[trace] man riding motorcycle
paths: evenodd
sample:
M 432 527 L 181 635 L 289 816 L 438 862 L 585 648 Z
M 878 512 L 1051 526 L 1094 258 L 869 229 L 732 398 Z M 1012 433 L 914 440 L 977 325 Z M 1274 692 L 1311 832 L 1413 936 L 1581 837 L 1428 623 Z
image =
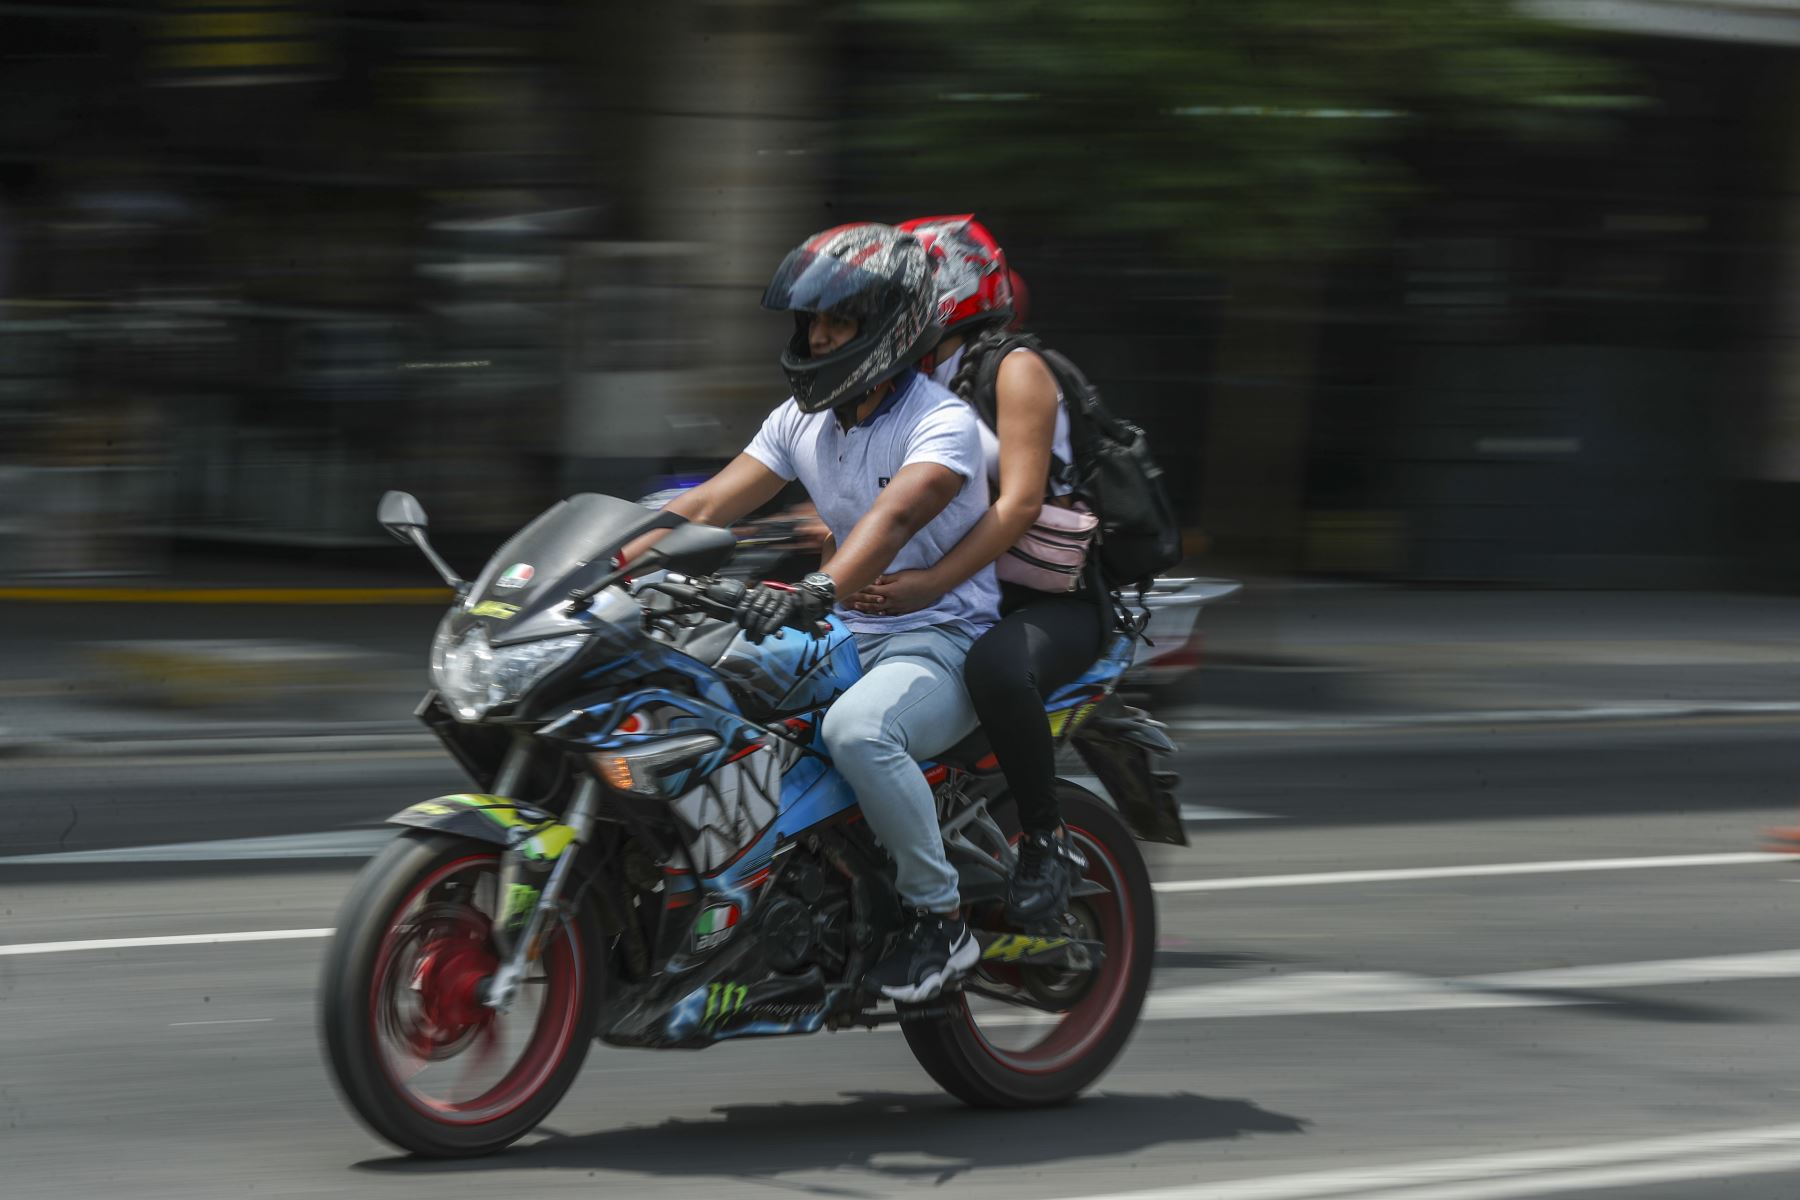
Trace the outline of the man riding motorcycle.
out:
M 978 723 L 961 675 L 968 647 L 998 619 L 998 589 L 991 568 L 984 568 L 928 606 L 898 617 L 837 608 L 837 598 L 856 594 L 885 572 L 932 566 L 981 519 L 988 502 L 977 418 L 966 404 L 914 368 L 940 337 L 930 260 L 917 238 L 881 224 L 859 222 L 818 233 L 786 256 L 762 298 L 765 308 L 795 313 L 795 334 L 779 360 L 794 393 L 768 417 L 748 448 L 715 476 L 667 504 L 667 510 L 708 525 L 730 525 L 774 498 L 785 484 L 798 478 L 814 502 L 836 545 L 828 560 L 795 588 L 764 583 L 750 591 L 738 619 L 753 640 L 782 635 L 784 626 L 806 630 L 834 608 L 856 636 L 865 675 L 835 702 L 821 728 L 834 763 L 854 787 L 868 823 L 896 862 L 896 888 L 912 915 L 899 943 L 870 971 L 869 981 L 885 996 L 904 1003 L 928 1000 L 975 965 L 980 950 L 962 918 L 957 874 L 945 857 L 931 789 L 917 766 L 970 733 Z

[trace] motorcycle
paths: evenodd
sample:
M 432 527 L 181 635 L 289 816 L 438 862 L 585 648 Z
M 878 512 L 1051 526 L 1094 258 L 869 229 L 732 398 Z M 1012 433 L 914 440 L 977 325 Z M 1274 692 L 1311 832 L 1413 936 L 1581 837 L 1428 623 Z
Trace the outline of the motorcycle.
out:
M 594 1039 L 620 1048 L 699 1049 L 738 1039 L 897 1025 L 918 1062 L 941 1087 L 973 1106 L 1024 1107 L 1063 1103 L 1094 1082 L 1122 1051 L 1146 998 L 1156 938 L 1153 892 L 1136 839 L 1186 844 L 1170 774 L 1155 765 L 1173 747 L 1155 723 L 1111 694 L 1132 657 L 1135 630 L 1127 620 L 1091 669 L 1045 703 L 1052 733 L 1083 756 L 1117 805 L 1061 780 L 1057 793 L 1070 835 L 1088 863 L 1064 915 L 1039 929 L 1009 926 L 1004 899 L 1019 832 L 1008 789 L 980 732 L 920 767 L 933 788 L 944 843 L 982 952 L 975 971 L 929 1003 L 890 1006 L 863 981 L 903 922 L 891 867 L 819 737 L 829 704 L 861 675 L 855 639 L 837 617 L 752 644 L 733 621 L 746 585 L 720 574 L 736 548 L 732 534 L 613 497 L 584 493 L 558 503 L 510 539 L 468 584 L 430 546 L 425 511 L 410 494 L 388 492 L 377 515 L 388 531 L 415 544 L 457 593 L 432 643 L 432 685 L 417 713 L 479 789 L 416 803 L 391 817 L 397 837 L 363 869 L 342 908 L 324 965 L 319 1004 L 329 1067 L 350 1108 L 382 1139 L 421 1156 L 474 1156 L 498 1151 L 538 1126 L 571 1086 Z M 669 531 L 630 567 L 617 566 L 620 548 L 656 528 Z

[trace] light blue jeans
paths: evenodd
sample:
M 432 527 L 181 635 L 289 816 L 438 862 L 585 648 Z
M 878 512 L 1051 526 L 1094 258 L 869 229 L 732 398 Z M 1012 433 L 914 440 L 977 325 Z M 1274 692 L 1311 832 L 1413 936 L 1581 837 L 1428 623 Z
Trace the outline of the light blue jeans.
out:
M 854 787 L 866 821 L 896 862 L 898 893 L 906 906 L 945 912 L 959 904 L 958 876 L 945 857 L 932 791 L 917 764 L 953 746 L 977 726 L 977 718 L 962 679 L 963 663 L 973 639 L 954 627 L 934 626 L 905 632 L 856 635 L 864 676 L 833 703 L 826 715 L 821 734 L 837 768 Z

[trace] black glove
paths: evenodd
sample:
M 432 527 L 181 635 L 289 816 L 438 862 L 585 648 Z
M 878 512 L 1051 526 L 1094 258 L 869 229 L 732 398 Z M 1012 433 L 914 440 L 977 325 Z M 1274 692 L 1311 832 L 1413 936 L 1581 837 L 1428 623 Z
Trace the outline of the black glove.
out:
M 737 609 L 736 618 L 751 643 L 758 643 L 785 626 L 809 630 L 830 612 L 835 603 L 835 583 L 821 573 L 814 573 L 794 589 L 763 583 L 752 589 Z

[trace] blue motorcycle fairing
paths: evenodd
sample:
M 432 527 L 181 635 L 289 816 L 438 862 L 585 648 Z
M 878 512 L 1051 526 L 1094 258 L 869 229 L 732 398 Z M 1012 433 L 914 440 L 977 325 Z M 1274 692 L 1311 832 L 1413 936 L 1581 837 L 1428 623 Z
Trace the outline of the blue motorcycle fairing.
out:
M 539 731 L 540 735 L 592 755 L 693 731 L 718 736 L 721 746 L 665 780 L 671 811 L 690 839 L 691 869 L 665 864 L 662 878 L 665 912 L 676 922 L 657 938 L 668 954 L 669 979 L 690 978 L 698 981 L 659 1018 L 659 1042 L 690 1045 L 736 1037 L 812 1032 L 824 1024 L 823 1006 L 783 1001 L 766 1006 L 757 1003 L 759 969 L 735 976 L 761 957 L 756 943 L 716 932 L 701 916 L 727 905 L 732 929 L 753 930 L 779 848 L 857 808 L 853 788 L 831 763 L 821 735 L 828 706 L 863 674 L 853 636 L 834 618 L 831 633 L 821 639 L 792 632 L 755 646 L 738 637 L 713 667 L 649 637 L 626 659 L 590 669 L 595 680 L 624 668 L 640 679 L 625 692 L 575 711 Z M 1122 634 L 1109 643 L 1106 656 L 1046 702 L 1053 729 L 1072 728 L 1095 708 L 1095 699 L 1130 665 L 1134 641 Z M 661 670 L 692 685 L 694 694 L 642 679 Z M 648 710 L 650 728 L 620 732 L 627 716 Z M 711 830 L 728 832 L 728 842 L 702 845 Z M 780 976 L 768 976 L 766 985 L 784 987 Z
M 754 699 L 767 717 L 779 717 L 826 706 L 862 677 L 863 673 L 855 637 L 835 614 L 828 619 L 829 633 L 817 635 L 785 629 L 757 644 L 740 635 L 734 639 L 713 669 Z
M 1052 693 L 1045 701 L 1046 709 L 1054 711 L 1078 700 L 1089 697 L 1097 690 L 1103 690 L 1123 675 L 1134 662 L 1137 638 L 1127 633 L 1115 633 L 1109 642 L 1102 657 L 1080 676 Z

